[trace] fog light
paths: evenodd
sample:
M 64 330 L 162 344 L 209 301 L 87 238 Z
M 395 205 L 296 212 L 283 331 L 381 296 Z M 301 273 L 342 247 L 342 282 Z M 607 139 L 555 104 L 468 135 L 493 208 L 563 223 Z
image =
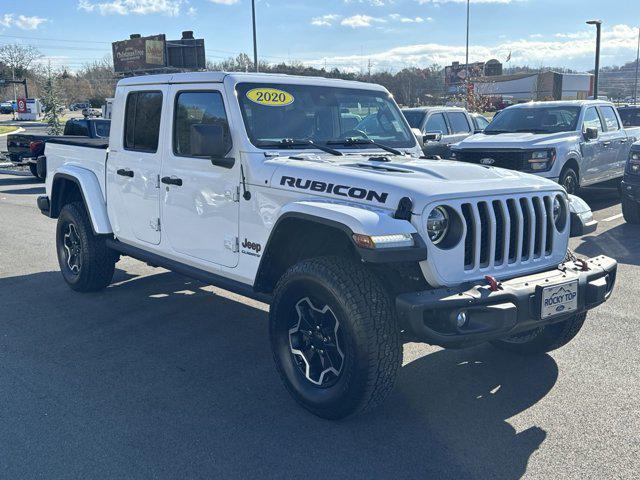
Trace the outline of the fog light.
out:
M 458 328 L 461 328 L 466 324 L 467 320 L 467 313 L 463 311 L 457 315 L 456 320 L 456 324 Z

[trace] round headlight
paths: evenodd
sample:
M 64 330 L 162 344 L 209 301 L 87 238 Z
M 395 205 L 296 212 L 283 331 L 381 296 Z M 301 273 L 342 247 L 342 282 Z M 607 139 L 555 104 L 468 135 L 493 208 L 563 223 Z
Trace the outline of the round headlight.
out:
M 427 232 L 429 237 L 433 244 L 437 245 L 439 243 L 444 239 L 448 231 L 450 222 L 448 213 L 445 207 L 441 206 L 437 206 L 429 213 L 427 221 Z
M 564 208 L 565 210 L 565 205 L 560 195 L 554 197 L 552 208 L 553 220 L 555 225 L 558 230 L 562 230 L 564 227 L 565 215 Z

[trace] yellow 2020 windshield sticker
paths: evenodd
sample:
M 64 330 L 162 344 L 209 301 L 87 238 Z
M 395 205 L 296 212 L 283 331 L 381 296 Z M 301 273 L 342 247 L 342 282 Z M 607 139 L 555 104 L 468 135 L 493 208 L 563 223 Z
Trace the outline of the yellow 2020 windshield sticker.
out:
M 246 97 L 253 102 L 261 105 L 272 106 L 286 106 L 291 104 L 295 101 L 293 95 L 287 92 L 278 89 L 270 88 L 254 88 L 246 93 Z

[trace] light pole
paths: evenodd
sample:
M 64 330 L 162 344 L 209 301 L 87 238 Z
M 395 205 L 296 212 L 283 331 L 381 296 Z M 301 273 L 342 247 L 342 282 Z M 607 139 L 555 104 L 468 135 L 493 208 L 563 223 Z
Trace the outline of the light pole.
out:
M 253 36 L 254 58 L 254 65 L 255 73 L 259 71 L 258 63 L 257 42 L 256 27 L 255 4 L 255 0 L 252 0 L 252 12 L 253 32 Z
M 639 71 L 640 55 L 640 29 L 639 27 L 638 42 L 637 54 L 636 63 L 635 79 L 634 96 L 634 105 L 637 105 L 638 89 L 638 75 Z
M 594 99 L 598 100 L 599 78 L 600 49 L 601 37 L 601 30 L 602 20 L 591 20 L 586 22 L 587 24 L 596 26 L 596 48 L 595 67 L 594 90 Z
M 469 72 L 469 35 L 470 13 L 470 0 L 467 0 L 466 28 L 466 48 L 465 71 L 465 104 L 467 108 L 468 106 L 469 86 L 468 82 Z

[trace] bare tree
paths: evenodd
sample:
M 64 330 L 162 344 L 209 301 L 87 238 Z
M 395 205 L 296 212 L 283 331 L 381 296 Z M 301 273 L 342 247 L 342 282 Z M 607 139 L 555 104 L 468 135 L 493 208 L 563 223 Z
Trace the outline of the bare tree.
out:
M 32 66 L 33 62 L 42 56 L 38 49 L 29 45 L 13 44 L 9 44 L 0 47 L 0 62 L 6 66 L 11 72 L 12 80 L 16 80 L 16 77 L 26 77 L 30 67 Z M 14 101 L 17 100 L 16 84 L 13 85 L 14 97 Z

